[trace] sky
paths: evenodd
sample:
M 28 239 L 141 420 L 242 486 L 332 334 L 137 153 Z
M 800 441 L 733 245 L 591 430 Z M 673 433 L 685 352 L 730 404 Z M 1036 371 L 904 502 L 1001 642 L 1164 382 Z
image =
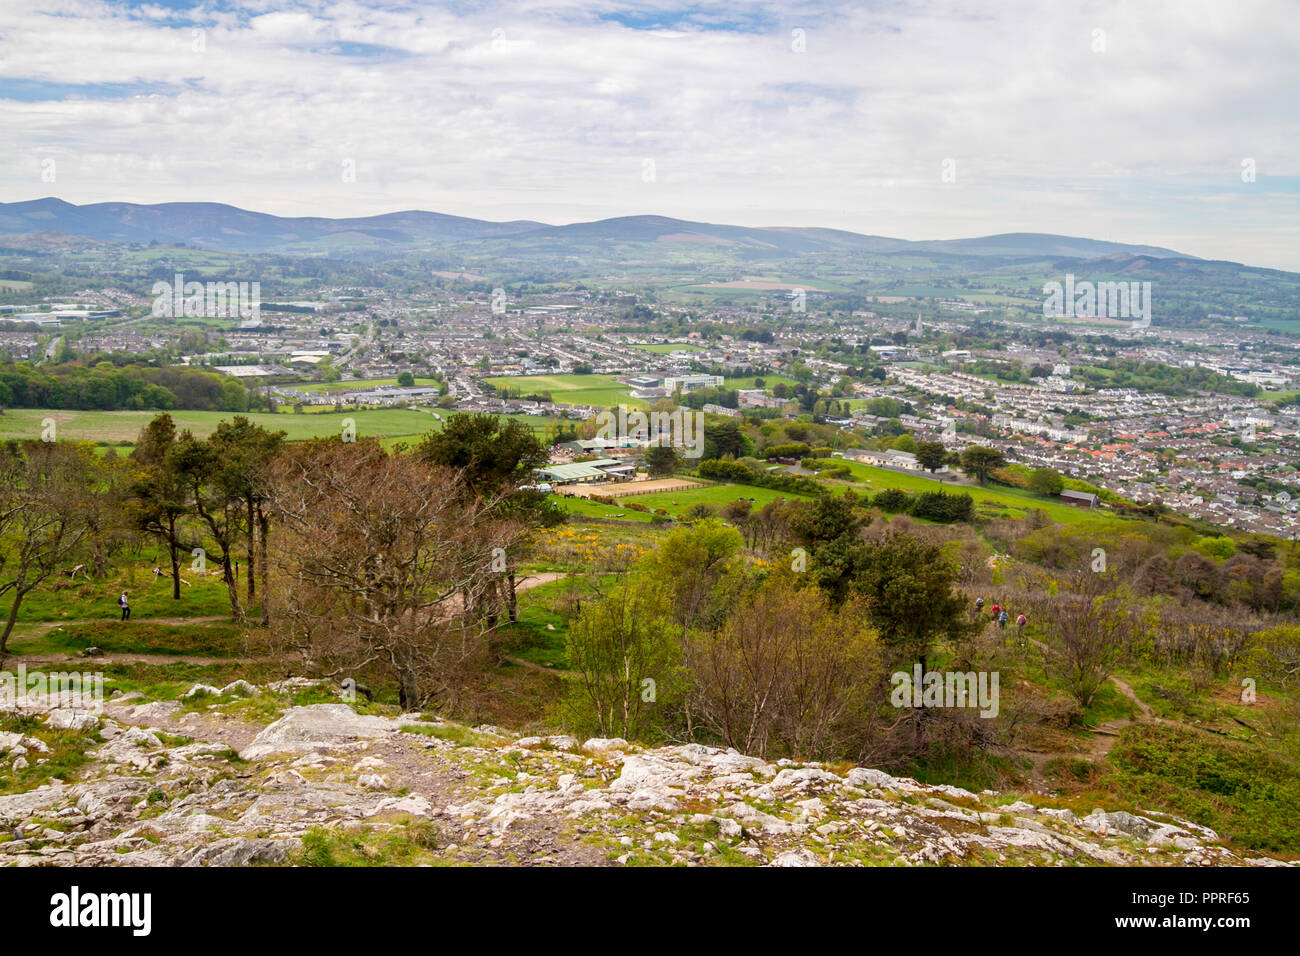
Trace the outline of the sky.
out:
M 820 226 L 909 239 L 944 239 L 1012 232 L 1042 232 L 1163 246 L 1199 256 L 1300 271 L 1300 17 L 1295 0 L 992 0 L 988 2 L 722 2 L 706 5 L 578 0 L 406 4 L 398 0 L 158 0 L 146 3 L 76 0 L 0 0 L 0 202 L 56 196 L 72 203 L 214 201 L 280 215 L 362 216 L 413 208 L 493 220 L 534 219 L 556 224 L 640 213 L 753 226 Z

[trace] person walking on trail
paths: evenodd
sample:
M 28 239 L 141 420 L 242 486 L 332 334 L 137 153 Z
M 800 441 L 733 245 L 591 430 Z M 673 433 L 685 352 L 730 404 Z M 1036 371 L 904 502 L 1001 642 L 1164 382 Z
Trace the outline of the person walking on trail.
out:
M 1001 629 L 1005 630 L 1009 617 L 1008 612 L 1003 608 L 998 617 L 998 623 Z
M 129 620 L 130 614 L 130 609 L 128 597 L 128 592 L 124 590 L 118 599 L 118 603 L 121 609 L 121 621 L 125 621 Z
M 975 604 L 975 617 L 977 618 L 981 616 L 984 605 L 984 599 L 981 597 L 977 597 Z
M 994 604 L 991 609 L 991 621 L 996 622 L 1001 609 L 1000 605 Z
M 1016 620 L 1018 641 L 1023 644 L 1024 629 L 1027 623 L 1027 618 L 1025 614 L 1021 613 Z

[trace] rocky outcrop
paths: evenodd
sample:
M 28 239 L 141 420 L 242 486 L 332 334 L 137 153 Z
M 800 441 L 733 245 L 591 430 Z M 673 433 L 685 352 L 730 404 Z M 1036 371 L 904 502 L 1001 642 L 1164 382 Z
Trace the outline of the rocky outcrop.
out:
M 399 729 L 397 723 L 391 719 L 359 715 L 347 704 L 315 704 L 292 709 L 284 716 L 261 731 L 241 754 L 242 759 L 251 760 L 278 753 L 322 751 L 348 744 L 362 739 L 382 737 Z
M 247 686 L 194 696 L 184 705 L 124 698 L 110 704 L 105 715 L 49 709 L 42 718 L 51 731 L 82 734 L 89 761 L 71 780 L 50 780 L 26 792 L 0 796 L 0 865 L 101 865 L 258 866 L 302 863 L 333 834 L 347 834 L 348 852 L 382 852 L 399 843 L 418 861 L 525 864 L 840 865 L 1284 865 L 1273 859 L 1232 851 L 1212 830 L 1162 814 L 1038 806 L 1022 798 L 920 782 L 869 768 L 841 768 L 786 760 L 770 762 L 731 750 L 694 744 L 647 749 L 617 738 L 579 741 L 563 736 L 502 738 L 500 728 L 463 729 L 404 716 L 361 714 L 346 704 L 289 705 L 297 684 L 283 688 L 284 715 L 265 727 L 247 727 L 225 710 L 245 694 L 277 692 Z M 48 747 L 37 732 L 0 734 L 2 759 L 47 760 Z M 246 745 L 232 747 L 233 727 Z

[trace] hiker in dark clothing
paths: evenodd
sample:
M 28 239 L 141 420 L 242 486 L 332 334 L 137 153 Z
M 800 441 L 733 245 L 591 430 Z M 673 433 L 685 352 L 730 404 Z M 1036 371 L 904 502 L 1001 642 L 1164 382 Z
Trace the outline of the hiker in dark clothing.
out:
M 128 598 L 128 592 L 124 591 L 119 598 L 118 603 L 122 611 L 121 621 L 125 621 L 129 620 L 130 614 L 130 610 Z

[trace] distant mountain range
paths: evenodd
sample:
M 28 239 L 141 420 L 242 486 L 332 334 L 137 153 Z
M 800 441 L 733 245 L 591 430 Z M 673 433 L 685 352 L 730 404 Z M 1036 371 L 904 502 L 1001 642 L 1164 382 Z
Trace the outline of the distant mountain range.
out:
M 911 241 L 824 228 L 751 227 L 695 222 L 651 215 L 631 216 L 557 226 L 533 221 L 494 222 L 415 210 L 359 218 L 281 217 L 217 203 L 165 203 L 148 205 L 118 202 L 76 205 L 52 197 L 22 202 L 0 203 L 0 237 L 50 232 L 108 242 L 183 244 L 220 251 L 301 253 L 353 247 L 394 250 L 489 240 L 509 240 L 508 246 L 522 250 L 652 243 L 659 247 L 713 246 L 741 254 L 780 256 L 830 252 L 899 253 L 1000 258 L 1100 258 L 1110 256 L 1193 259 L 1177 252 L 1157 247 L 1036 233 L 1015 233 L 957 240 Z

